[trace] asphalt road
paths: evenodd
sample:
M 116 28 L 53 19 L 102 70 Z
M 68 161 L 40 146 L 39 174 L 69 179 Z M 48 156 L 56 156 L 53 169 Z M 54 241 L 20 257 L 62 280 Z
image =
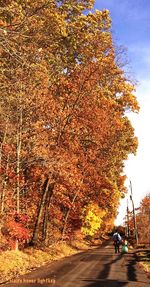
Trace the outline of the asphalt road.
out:
M 121 286 L 130 287 L 150 287 L 150 281 L 146 273 L 140 268 L 136 262 L 136 257 L 135 253 L 122 255 L 123 254 L 115 254 L 112 243 L 108 243 L 107 245 L 71 256 L 51 263 L 34 271 L 27 275 L 19 278 L 15 278 L 11 283 L 2 285 L 0 286 L 11 287 L 78 287 L 123 287 Z

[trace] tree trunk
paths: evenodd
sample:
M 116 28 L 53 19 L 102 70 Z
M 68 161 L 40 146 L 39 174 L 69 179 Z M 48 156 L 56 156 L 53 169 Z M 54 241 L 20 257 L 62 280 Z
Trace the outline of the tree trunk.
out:
M 47 237 L 48 220 L 48 209 L 50 204 L 51 196 L 52 198 L 52 193 L 51 186 L 48 187 L 48 192 L 47 199 L 45 203 L 44 216 L 43 221 L 42 236 L 42 240 L 45 241 L 46 241 Z
M 8 177 L 8 173 L 9 161 L 9 155 L 8 153 L 7 160 L 6 169 L 5 180 L 4 178 L 2 186 L 1 201 L 1 214 L 3 214 L 5 205 L 5 199 L 6 189 Z
M 23 119 L 22 112 L 23 114 L 22 97 L 22 84 L 21 86 L 21 91 L 19 95 L 18 94 L 17 103 L 17 113 L 18 111 L 17 118 L 17 123 L 16 140 L 16 211 L 19 215 L 20 211 L 20 158 L 21 154 L 22 140 L 22 133 Z M 15 250 L 17 250 L 19 249 L 19 245 L 18 240 L 16 237 L 15 246 Z
M 72 201 L 72 205 L 68 210 L 65 217 L 64 226 L 62 232 L 62 237 L 61 239 L 63 242 L 64 238 L 66 231 L 67 227 L 67 223 L 70 213 L 71 210 L 74 203 L 79 192 L 80 191 L 77 191 L 74 196 Z
M 38 209 L 35 225 L 33 232 L 33 235 L 30 243 L 33 244 L 35 244 L 38 238 L 39 229 L 39 225 L 42 218 L 42 215 L 44 211 L 44 207 L 45 208 L 48 196 L 48 194 L 50 198 L 51 197 L 53 193 L 54 185 L 54 183 L 51 183 L 50 185 L 49 181 L 50 181 L 49 177 L 47 177 L 44 182 L 43 187 L 43 191 L 40 204 Z
M 17 148 L 16 155 L 17 159 L 16 164 L 16 199 L 17 213 L 19 213 L 20 209 L 20 160 L 21 144 L 20 132 L 21 131 L 17 130 Z
M 2 163 L 2 157 L 3 145 L 5 144 L 6 140 L 7 133 L 8 129 L 8 119 L 7 117 L 5 129 L 2 142 L 1 141 L 0 148 L 0 169 L 1 171 Z M 4 200 L 3 202 L 4 196 L 4 180 L 3 182 L 2 177 L 0 177 L 0 186 L 1 190 L 2 190 L 0 195 L 1 203 L 1 213 L 3 209 L 3 204 Z
M 17 238 L 15 241 L 15 250 L 18 251 L 19 247 L 18 240 Z
M 27 210 L 27 198 L 28 184 L 28 171 L 27 167 L 24 167 L 23 169 L 24 183 L 23 189 L 22 192 L 24 203 L 24 211 L 26 214 Z
M 45 206 L 44 215 L 43 221 L 42 236 L 42 240 L 45 241 L 47 232 L 47 228 L 48 218 L 48 212 L 47 205 Z
M 1 169 L 2 157 L 2 153 L 3 145 L 5 144 L 6 140 L 7 133 L 8 129 L 8 119 L 7 117 L 6 123 L 5 130 L 4 134 L 3 139 L 0 145 L 0 167 Z

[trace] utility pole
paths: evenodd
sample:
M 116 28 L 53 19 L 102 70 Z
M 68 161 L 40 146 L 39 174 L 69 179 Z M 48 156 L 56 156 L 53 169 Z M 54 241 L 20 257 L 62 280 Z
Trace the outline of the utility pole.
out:
M 127 200 L 127 237 L 129 238 L 130 233 L 129 224 L 129 211 L 128 202 L 128 198 Z
M 133 213 L 134 227 L 134 231 L 136 242 L 137 246 L 138 244 L 138 232 L 137 228 L 136 217 L 134 203 L 133 199 L 132 184 L 130 180 L 130 189 L 131 193 L 130 198 L 132 203 Z

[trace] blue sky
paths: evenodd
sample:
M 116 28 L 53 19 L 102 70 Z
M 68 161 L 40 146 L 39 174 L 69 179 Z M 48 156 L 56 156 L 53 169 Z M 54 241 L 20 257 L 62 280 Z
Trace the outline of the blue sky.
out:
M 112 28 L 114 40 L 119 44 L 123 45 L 127 48 L 128 52 L 128 58 L 132 66 L 132 69 L 136 74 L 137 81 L 140 76 L 147 77 L 147 73 L 150 72 L 150 56 L 149 52 L 150 42 L 150 1 L 148 0 L 104 0 L 96 0 L 95 7 L 97 9 L 101 9 L 105 8 L 109 10 L 112 20 Z
M 135 206 L 138 207 L 142 199 L 150 190 L 150 129 L 149 125 L 150 121 L 150 0 L 95 0 L 95 9 L 107 9 L 110 11 L 110 15 L 112 19 L 112 29 L 114 42 L 118 45 L 124 45 L 127 49 L 127 57 L 129 64 L 131 73 L 131 77 L 137 81 L 136 94 L 141 109 L 139 115 L 129 114 L 129 117 L 135 129 L 135 134 L 137 135 L 139 142 L 139 147 L 136 156 L 131 155 L 125 165 L 125 173 L 127 174 L 128 178 L 126 185 L 129 186 L 129 180 L 132 181 Z M 125 199 L 121 203 L 119 210 L 119 214 L 117 219 L 116 224 L 120 224 L 123 220 L 126 210 L 127 195 Z

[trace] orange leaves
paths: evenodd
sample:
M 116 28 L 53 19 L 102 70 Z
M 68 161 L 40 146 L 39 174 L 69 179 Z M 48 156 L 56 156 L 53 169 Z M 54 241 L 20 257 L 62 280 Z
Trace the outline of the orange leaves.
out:
M 6 234 L 8 234 L 11 239 L 19 239 L 17 240 L 21 241 L 29 239 L 30 235 L 30 233 L 28 229 L 25 226 L 28 219 L 29 218 L 25 215 L 14 214 L 13 217 L 14 218 L 9 218 L 9 221 L 6 222 L 4 226 Z
M 150 194 L 148 193 L 142 200 L 139 207 L 139 208 L 134 209 L 136 210 L 136 219 L 138 234 L 138 240 L 139 244 L 141 243 L 147 245 L 149 244 L 150 232 L 149 233 L 150 217 Z M 131 235 L 133 234 L 134 236 L 134 223 L 133 214 L 131 213 L 129 213 L 129 224 Z
M 17 239 L 20 241 L 29 239 L 30 236 L 29 231 L 27 228 L 23 227 L 21 223 L 17 223 L 13 221 L 10 221 L 6 224 L 6 228 L 8 231 L 10 238 Z
M 7 2 L 6 7 L 9 12 L 3 21 L 8 23 L 11 27 L 7 36 L 6 46 L 1 47 L 3 59 L 2 63 L 4 90 L 2 94 L 2 115 L 9 114 L 9 126 L 4 147 L 6 150 L 2 151 L 2 162 L 6 153 L 10 153 L 10 166 L 20 184 L 20 203 L 22 210 L 26 209 L 30 215 L 31 230 L 34 228 L 35 215 L 38 210 L 43 191 L 42 187 L 46 176 L 49 181 L 54 183 L 54 192 L 50 198 L 50 185 L 46 188 L 47 202 L 43 202 L 43 213 L 40 219 L 40 230 L 47 227 L 47 217 L 53 225 L 58 225 L 58 219 L 64 219 L 69 210 L 69 228 L 73 230 L 75 221 L 79 227 L 81 209 L 91 201 L 104 208 L 106 215 L 113 218 L 121 195 L 124 191 L 124 178 L 119 175 L 123 172 L 123 164 L 129 153 L 135 152 L 137 145 L 137 140 L 134 135 L 134 131 L 126 115 L 126 110 L 138 111 L 138 104 L 133 94 L 134 86 L 126 80 L 124 73 L 117 63 L 110 29 L 111 21 L 108 10 L 83 13 L 85 9 L 92 6 L 94 1 L 58 1 L 49 1 L 47 4 L 44 0 L 30 1 L 25 0 L 11 5 Z M 6 203 L 6 211 L 10 206 L 16 208 L 16 193 L 11 192 L 11 198 Z M 19 135 L 20 143 L 20 157 L 18 162 L 20 170 L 17 172 L 16 155 L 18 148 L 15 135 Z M 1 140 L 5 132 L 5 124 L 1 128 Z M 13 185 L 14 190 L 16 186 L 16 179 Z M 13 15 L 8 21 L 9 13 Z M 15 229 L 23 227 L 15 225 Z
M 150 194 L 149 194 L 145 197 L 144 198 L 141 202 L 140 206 L 141 212 L 145 212 L 145 214 L 149 215 L 150 207 Z

